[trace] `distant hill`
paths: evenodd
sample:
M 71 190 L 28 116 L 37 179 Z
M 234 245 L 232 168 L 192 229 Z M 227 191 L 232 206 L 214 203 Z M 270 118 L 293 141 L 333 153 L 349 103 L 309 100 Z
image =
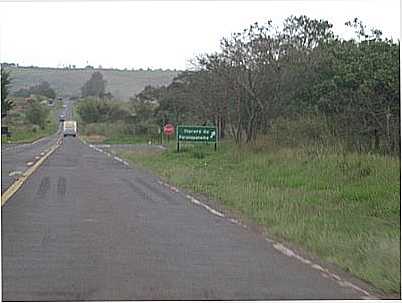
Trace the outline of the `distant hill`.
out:
M 93 72 L 99 71 L 103 74 L 104 78 L 107 82 L 106 91 L 110 91 L 115 97 L 123 100 L 127 100 L 132 96 L 140 92 L 146 85 L 158 86 L 170 84 L 174 77 L 178 75 L 179 71 L 161 70 L 122 70 L 100 69 L 72 69 L 50 68 L 28 67 L 7 67 L 10 72 L 13 79 L 11 91 L 16 91 L 22 88 L 27 88 L 37 84 L 42 81 L 48 81 L 57 94 L 66 95 L 80 95 L 80 89 L 83 85 L 90 77 Z

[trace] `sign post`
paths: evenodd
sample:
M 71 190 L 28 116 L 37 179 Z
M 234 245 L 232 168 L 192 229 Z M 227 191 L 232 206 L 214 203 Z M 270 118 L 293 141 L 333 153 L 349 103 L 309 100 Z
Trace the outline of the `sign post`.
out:
M 171 124 L 169 123 L 165 125 L 163 129 L 164 134 L 167 136 L 168 140 L 169 143 L 169 140 L 170 136 L 174 134 L 175 130 L 174 126 Z
M 176 138 L 177 140 L 177 153 L 180 149 L 180 141 L 201 142 L 210 143 L 214 143 L 214 148 L 216 152 L 217 146 L 217 139 L 218 135 L 216 127 L 204 126 L 177 126 Z

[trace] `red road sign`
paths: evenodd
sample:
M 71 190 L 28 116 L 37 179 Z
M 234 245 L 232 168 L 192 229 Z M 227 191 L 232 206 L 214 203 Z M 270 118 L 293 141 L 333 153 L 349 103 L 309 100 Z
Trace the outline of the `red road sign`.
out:
M 171 124 L 169 123 L 165 125 L 163 129 L 165 135 L 169 136 L 173 134 L 174 134 L 175 130 L 174 126 Z

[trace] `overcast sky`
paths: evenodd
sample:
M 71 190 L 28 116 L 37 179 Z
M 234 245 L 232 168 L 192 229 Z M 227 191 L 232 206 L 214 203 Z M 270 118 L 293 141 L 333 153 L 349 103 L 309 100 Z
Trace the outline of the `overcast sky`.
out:
M 386 37 L 391 37 L 395 40 L 400 39 L 400 0 L 383 0 L 293 1 L 174 1 L 88 2 L 0 2 L 0 61 L 17 63 L 24 65 L 59 67 L 71 64 L 81 68 L 88 64 L 95 66 L 135 69 L 142 68 L 184 69 L 189 67 L 189 60 L 198 54 L 218 51 L 220 39 L 244 28 L 257 21 L 262 23 L 271 18 L 275 24 L 280 24 L 287 16 L 305 14 L 311 17 L 325 19 L 334 24 L 334 32 L 348 38 L 351 33 L 345 30 L 344 22 L 358 17 L 369 27 L 381 29 Z

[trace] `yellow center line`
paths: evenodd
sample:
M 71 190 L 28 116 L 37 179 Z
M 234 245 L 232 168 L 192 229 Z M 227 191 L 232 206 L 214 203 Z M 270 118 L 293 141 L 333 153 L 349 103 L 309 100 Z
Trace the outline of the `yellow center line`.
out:
M 12 184 L 7 189 L 1 196 L 1 206 L 3 206 L 18 190 L 25 182 L 29 177 L 29 176 L 33 174 L 46 159 L 60 146 L 60 143 L 58 142 L 50 148 L 50 150 L 39 160 L 32 166 L 24 172 L 20 178 L 19 178 Z

